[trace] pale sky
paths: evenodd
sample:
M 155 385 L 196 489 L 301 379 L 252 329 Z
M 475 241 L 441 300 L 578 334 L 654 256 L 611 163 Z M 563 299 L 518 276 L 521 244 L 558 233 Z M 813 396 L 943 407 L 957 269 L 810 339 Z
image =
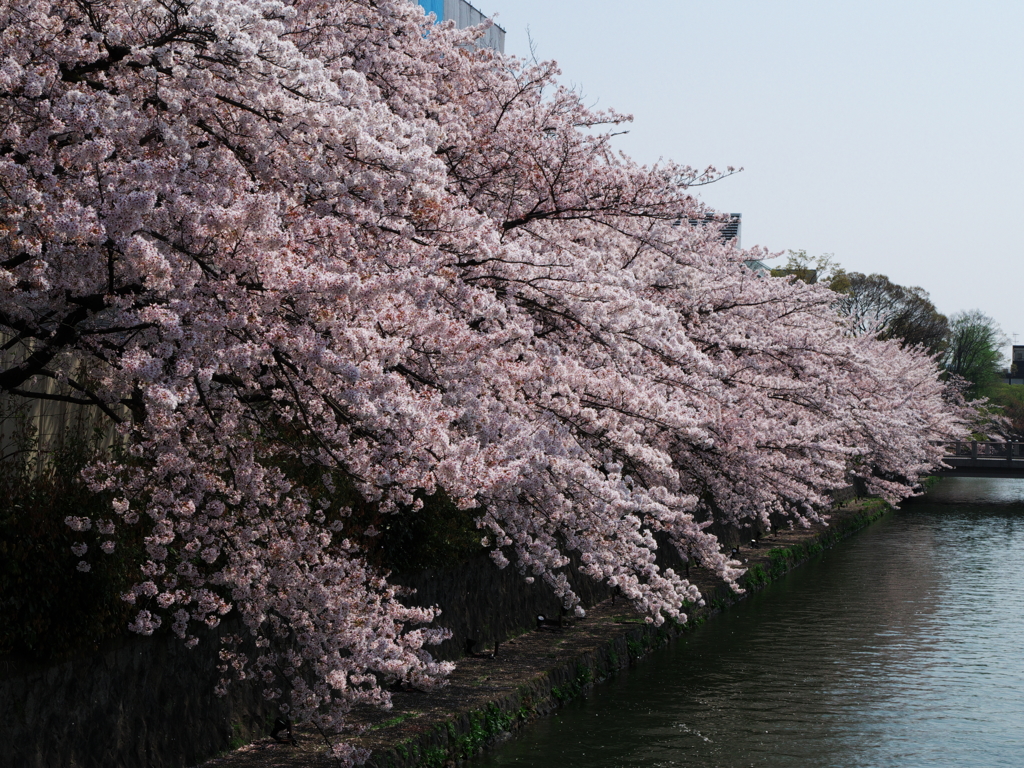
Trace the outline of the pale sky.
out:
M 563 82 L 580 88 L 588 103 L 633 114 L 634 121 L 618 146 L 640 162 L 651 163 L 662 157 L 693 166 L 744 167 L 742 173 L 696 192 L 718 210 L 743 213 L 742 245 L 832 254 L 846 270 L 888 275 L 895 283 L 923 286 L 942 313 L 981 308 L 1024 345 L 1024 248 L 1018 223 L 1024 208 L 1024 1 L 860 0 L 856 3 L 798 0 L 474 0 L 506 30 L 506 53 L 529 57 L 528 29 L 539 60 L 554 59 L 561 65 Z

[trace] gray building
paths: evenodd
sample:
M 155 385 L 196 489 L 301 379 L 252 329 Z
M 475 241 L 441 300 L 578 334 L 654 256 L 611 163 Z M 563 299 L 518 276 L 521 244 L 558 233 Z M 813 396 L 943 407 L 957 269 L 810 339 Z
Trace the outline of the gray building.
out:
M 419 4 L 423 7 L 426 13 L 434 13 L 439 21 L 453 20 L 460 29 L 479 24 L 490 18 L 465 0 L 418 0 Z M 504 46 L 505 30 L 495 24 L 490 28 L 485 36 L 479 41 L 479 45 L 504 52 Z
M 1012 349 L 1011 366 L 1006 375 L 1006 382 L 1010 384 L 1019 385 L 1024 385 L 1024 345 L 1013 345 Z
M 701 219 L 688 219 L 689 224 L 694 227 L 708 225 L 721 227 L 720 239 L 724 242 L 730 242 L 735 248 L 740 248 L 740 240 L 742 217 L 742 213 L 732 213 L 728 214 L 707 214 Z M 682 223 L 682 219 L 675 221 L 674 226 L 678 226 Z

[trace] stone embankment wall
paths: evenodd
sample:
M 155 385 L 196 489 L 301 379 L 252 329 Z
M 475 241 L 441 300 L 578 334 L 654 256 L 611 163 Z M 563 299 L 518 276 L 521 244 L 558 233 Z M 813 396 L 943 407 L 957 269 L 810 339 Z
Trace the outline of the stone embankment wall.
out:
M 166 636 L 147 638 L 128 637 L 92 654 L 49 665 L 22 663 L 9 659 L 0 660 L 0 766 L 14 768 L 59 768 L 125 767 L 176 768 L 197 763 L 221 751 L 244 744 L 266 733 L 266 725 L 275 715 L 252 686 L 235 685 L 225 697 L 216 697 L 218 638 L 211 632 L 191 651 L 178 639 Z
M 233 683 L 226 698 L 216 697 L 218 637 L 211 632 L 195 650 L 187 650 L 176 637 L 128 637 L 93 654 L 50 665 L 29 664 L 0 658 L 0 768 L 110 768 L 179 768 L 193 765 L 267 734 L 277 714 L 276 707 L 265 703 L 257 687 Z M 540 581 L 528 586 L 513 566 L 500 570 L 484 554 L 449 570 L 426 571 L 394 580 L 417 591 L 406 599 L 412 604 L 441 606 L 443 612 L 437 623 L 451 629 L 454 637 L 434 650 L 439 658 L 450 660 L 462 657 L 467 639 L 474 641 L 474 649 L 493 648 L 494 642 L 522 633 L 536 625 L 536 616 L 559 617 L 561 605 Z M 576 586 L 588 607 L 608 596 L 607 589 L 582 579 Z
M 193 765 L 267 734 L 277 709 L 265 703 L 256 686 L 232 685 L 226 698 L 216 697 L 218 637 L 212 632 L 191 652 L 173 637 L 127 638 L 90 655 L 47 666 L 0 660 L 0 768 L 86 768 L 115 766 L 157 768 L 178 768 Z M 435 650 L 442 659 L 460 659 L 469 639 L 478 652 L 536 627 L 536 616 L 559 617 L 562 607 L 541 582 L 527 585 L 513 566 L 499 571 L 485 554 L 457 567 L 396 578 L 397 582 L 417 590 L 408 600 L 419 605 L 439 605 L 443 612 L 438 623 L 451 629 L 454 636 Z M 528 707 L 519 699 L 499 697 L 465 723 L 472 740 L 483 739 L 480 723 L 520 701 L 517 717 L 528 711 L 532 718 L 578 689 L 577 664 L 583 664 L 591 682 L 631 657 L 619 645 L 651 642 L 652 631 L 642 625 L 629 629 L 641 639 L 609 639 L 609 649 L 589 651 L 527 685 Z M 751 568 L 747 582 L 754 587 L 793 565 L 791 554 Z M 608 590 L 585 579 L 573 579 L 586 607 L 608 598 Z M 710 584 L 701 586 L 713 609 L 732 599 Z M 806 546 L 824 546 L 822 537 L 842 535 L 845 528 L 836 526 L 812 537 Z M 659 559 L 659 564 L 681 569 L 682 565 L 671 552 Z M 435 756 L 441 746 L 432 744 Z
M 468 660 L 459 665 L 448 689 L 430 696 L 439 700 L 397 701 L 390 720 L 378 721 L 359 742 L 373 752 L 365 768 L 442 768 L 459 765 L 493 745 L 505 741 L 533 720 L 548 714 L 639 659 L 744 597 L 698 577 L 708 605 L 692 610 L 689 623 L 685 627 L 668 623 L 658 627 L 622 617 L 627 608 L 606 602 L 591 612 L 587 620 L 553 644 L 539 632 L 518 640 L 504 664 L 510 670 L 505 676 L 493 662 Z M 892 508 L 878 500 L 861 501 L 833 515 L 830 525 L 784 533 L 746 553 L 749 569 L 742 582 L 747 594 L 760 589 L 802 563 L 886 514 Z M 267 768 L 292 764 L 271 758 L 257 759 L 250 753 L 217 762 L 225 768 Z M 836 502 L 843 506 L 853 498 L 851 494 Z M 477 693 L 481 685 L 487 685 L 490 691 Z
M 464 656 L 467 640 L 472 641 L 474 651 L 493 649 L 494 643 L 535 628 L 538 615 L 557 620 L 563 612 L 561 603 L 540 579 L 532 584 L 526 584 L 523 576 L 512 565 L 499 570 L 485 552 L 455 568 L 428 570 L 409 576 L 396 576 L 392 580 L 400 585 L 416 589 L 415 594 L 404 599 L 408 605 L 440 606 L 442 613 L 435 623 L 452 630 L 452 638 L 431 650 L 432 655 L 443 660 L 456 660 Z M 578 574 L 571 566 L 567 571 L 570 582 L 587 608 L 611 596 L 608 588 Z

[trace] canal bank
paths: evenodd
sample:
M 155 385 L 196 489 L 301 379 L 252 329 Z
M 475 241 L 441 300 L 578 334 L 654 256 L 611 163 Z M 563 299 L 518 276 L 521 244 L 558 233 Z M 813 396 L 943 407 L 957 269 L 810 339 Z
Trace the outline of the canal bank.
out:
M 468 768 L 655 768 L 673 766 L 731 768 L 1019 768 L 1024 754 L 1024 656 L 1019 651 L 1024 619 L 1024 481 L 1011 479 L 950 478 L 800 567 L 603 683 L 592 691 L 526 728 L 519 736 L 469 762 Z
M 531 721 L 547 715 L 674 638 L 743 598 L 697 569 L 692 569 L 691 578 L 705 594 L 706 606 L 690 610 L 691 619 L 687 626 L 665 625 L 659 628 L 645 623 L 622 601 L 608 600 L 590 609 L 586 618 L 573 625 L 531 631 L 502 643 L 494 659 L 483 655 L 462 659 L 446 687 L 433 693 L 395 692 L 394 707 L 390 712 L 367 711 L 358 714 L 367 731 L 354 742 L 372 753 L 367 768 L 438 768 L 461 763 L 490 746 L 507 740 Z M 780 531 L 754 548 L 742 548 L 740 555 L 749 568 L 742 582 L 750 595 L 801 563 L 884 515 L 890 508 L 879 500 L 858 500 L 832 511 L 830 525 Z M 329 764 L 324 740 L 315 732 L 300 731 L 297 745 L 281 744 L 267 738 L 204 764 L 211 767 L 260 768 Z

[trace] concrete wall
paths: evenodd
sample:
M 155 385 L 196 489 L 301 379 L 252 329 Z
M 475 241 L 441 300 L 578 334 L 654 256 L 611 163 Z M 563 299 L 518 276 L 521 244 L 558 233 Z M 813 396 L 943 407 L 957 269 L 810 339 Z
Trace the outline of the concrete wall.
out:
M 64 446 L 72 439 L 91 439 L 98 433 L 101 437 L 95 446 L 100 450 L 108 450 L 118 438 L 113 421 L 96 406 L 27 397 L 0 392 L 0 461 L 26 460 L 37 472 L 43 469 L 47 457 Z M 79 400 L 82 396 L 65 383 L 41 376 L 27 380 L 20 388 L 25 391 L 47 395 L 71 396 Z M 0 369 L 7 369 L 22 362 L 32 351 L 28 348 L 20 346 L 0 353 Z M 123 419 L 130 417 L 126 409 L 115 405 L 112 409 Z M 88 378 L 88 372 L 80 368 L 75 375 L 84 378 Z M 0 344 L 6 340 L 0 333 Z
M 223 751 L 267 734 L 278 710 L 264 702 L 258 687 L 233 684 L 226 699 L 212 693 L 219 676 L 216 667 L 219 634 L 211 633 L 192 651 L 174 637 L 128 637 L 95 653 L 53 665 L 26 664 L 8 658 L 0 660 L 0 768 L 178 768 L 194 765 Z M 432 651 L 437 658 L 458 659 L 468 638 L 476 641 L 476 650 L 493 647 L 494 641 L 536 626 L 536 615 L 559 616 L 559 603 L 542 584 L 527 585 L 512 565 L 499 571 L 485 554 L 450 570 L 421 572 L 394 581 L 418 589 L 409 604 L 440 605 L 444 612 L 438 623 L 453 630 L 454 638 Z M 578 585 L 588 604 L 601 600 L 608 591 L 589 582 Z M 222 632 L 236 631 L 227 621 Z
M 276 716 L 255 687 L 232 686 L 228 696 L 219 699 L 212 691 L 219 677 L 216 666 L 219 637 L 211 632 L 191 651 L 174 637 L 128 637 L 95 653 L 52 665 L 21 663 L 11 659 L 0 659 L 0 766 L 12 768 L 106 768 L 120 767 L 175 768 L 192 765 L 231 747 L 244 745 L 253 737 L 265 735 L 267 719 Z
M 433 656 L 451 661 L 462 656 L 467 638 L 476 641 L 474 651 L 493 648 L 494 642 L 535 628 L 537 615 L 554 618 L 561 614 L 561 604 L 539 578 L 534 584 L 527 584 L 512 564 L 501 571 L 493 563 L 488 555 L 482 554 L 457 568 L 426 571 L 414 575 L 394 577 L 393 582 L 417 589 L 416 595 L 406 599 L 409 605 L 439 605 L 443 612 L 436 623 L 453 631 L 452 639 L 430 650 Z M 585 606 L 596 604 L 610 595 L 607 587 L 579 577 L 570 568 L 570 580 Z
M 214 696 L 218 634 L 211 633 L 191 652 L 173 637 L 128 638 L 90 655 L 46 667 L 0 658 L 0 768 L 85 768 L 115 766 L 127 768 L 179 768 L 192 765 L 267 733 L 277 709 L 264 703 L 257 687 L 233 686 L 227 699 Z M 441 660 L 461 657 L 467 640 L 475 641 L 474 650 L 492 649 L 494 642 L 536 627 L 536 616 L 558 617 L 561 605 L 542 583 L 526 584 L 513 565 L 499 571 L 484 554 L 456 567 L 396 577 L 394 582 L 417 589 L 408 604 L 439 605 L 444 611 L 437 624 L 453 629 L 453 638 L 431 651 Z M 571 567 L 568 572 L 586 606 L 595 604 L 610 595 L 606 587 L 578 578 Z M 661 547 L 659 566 L 684 568 L 673 552 Z M 223 631 L 234 631 L 226 622 Z

